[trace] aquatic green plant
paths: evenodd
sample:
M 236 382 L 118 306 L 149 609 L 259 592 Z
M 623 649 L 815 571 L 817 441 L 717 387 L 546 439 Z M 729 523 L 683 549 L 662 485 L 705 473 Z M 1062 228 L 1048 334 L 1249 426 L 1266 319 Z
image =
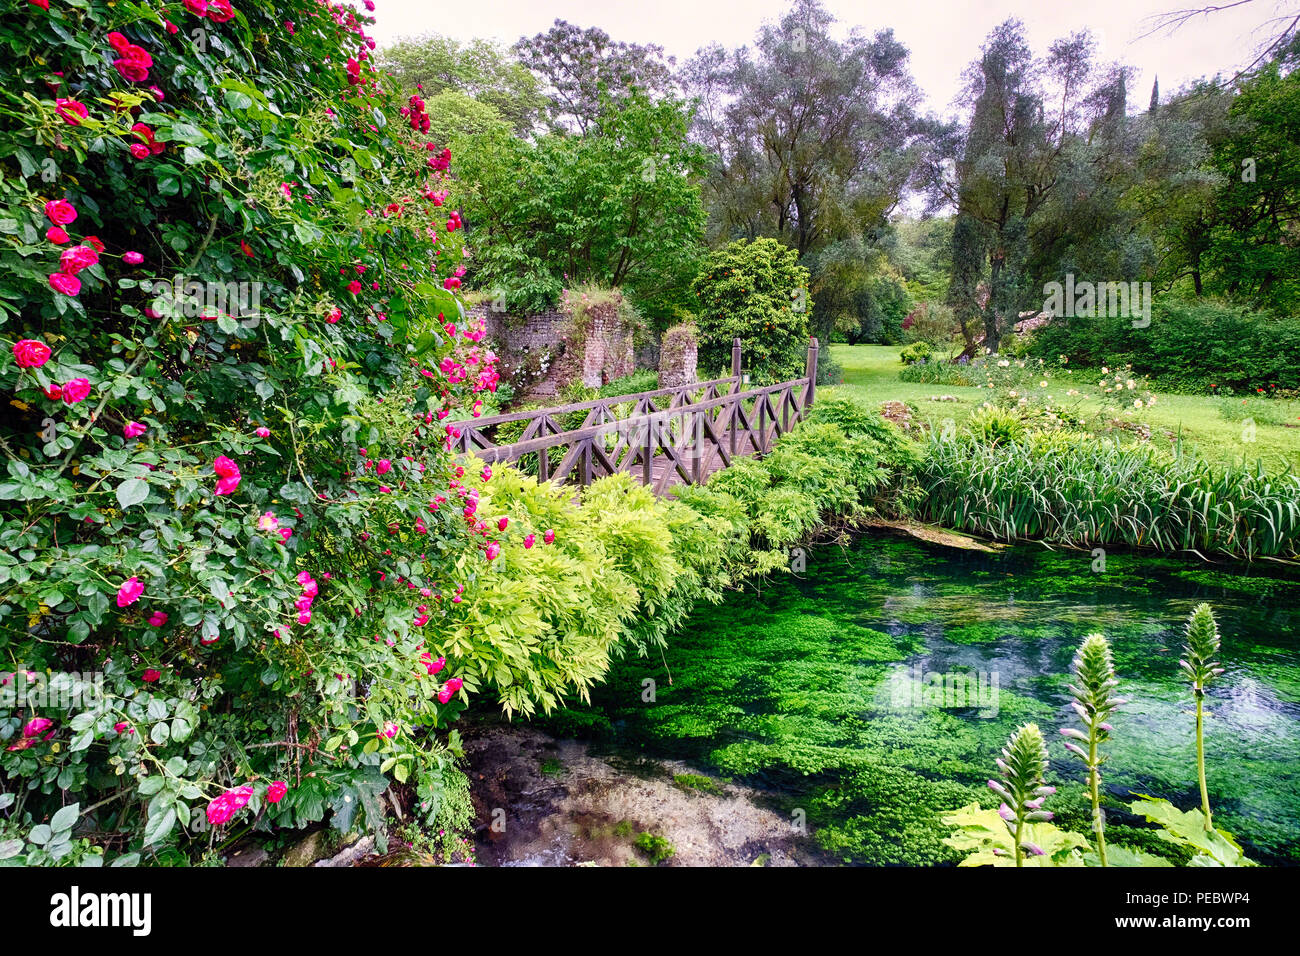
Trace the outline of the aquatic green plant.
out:
M 1016 867 L 1022 866 L 1025 851 L 1041 857 L 1045 852 L 1040 846 L 1024 842 L 1024 828 L 1027 823 L 1051 821 L 1053 813 L 1041 809 L 1046 796 L 1056 792 L 1055 787 L 1045 785 L 1044 777 L 1047 763 L 1047 747 L 1036 723 L 1026 723 L 1014 731 L 996 762 L 1004 774 L 1004 781 L 988 780 L 988 786 L 1005 801 L 998 811 L 1013 839 L 1013 849 Z
M 665 838 L 648 831 L 644 831 L 639 834 L 634 842 L 634 846 L 648 856 L 652 864 L 656 865 L 675 854 L 675 847 Z
M 1109 643 L 1102 634 L 1090 634 L 1083 641 L 1073 661 L 1075 683 L 1068 688 L 1073 698 L 1071 706 L 1083 721 L 1086 731 L 1063 727 L 1061 734 L 1071 739 L 1064 747 L 1085 762 L 1088 773 L 1088 784 L 1092 808 L 1092 819 L 1101 866 L 1108 866 L 1104 829 L 1104 820 L 1100 805 L 1100 767 L 1106 758 L 1099 753 L 1099 746 L 1107 740 L 1112 727 L 1107 721 L 1113 710 L 1124 701 L 1113 694 L 1117 684 Z
M 1204 818 L 1204 828 L 1208 833 L 1213 827 L 1205 773 L 1203 720 L 1205 687 L 1225 670 L 1216 659 L 1220 646 L 1220 639 L 1217 624 L 1208 603 L 1202 603 L 1193 610 L 1186 626 L 1186 643 L 1183 657 L 1178 664 L 1190 678 L 1196 703 L 1196 746 L 1198 777 Z

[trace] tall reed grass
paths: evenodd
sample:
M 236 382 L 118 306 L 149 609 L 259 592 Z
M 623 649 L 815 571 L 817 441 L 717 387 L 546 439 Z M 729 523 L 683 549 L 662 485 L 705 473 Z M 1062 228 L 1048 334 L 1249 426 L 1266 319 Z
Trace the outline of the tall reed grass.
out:
M 1000 540 L 1036 539 L 1076 546 L 1117 545 L 1166 551 L 1191 550 L 1253 559 L 1262 556 L 1295 557 L 1300 551 L 1300 479 L 1293 472 L 1271 473 L 1260 463 L 1219 468 L 1191 456 L 1086 437 L 1036 434 L 1014 443 L 991 446 L 965 436 L 946 441 L 933 437 L 917 475 L 927 495 L 917 508 L 920 516 L 955 529 L 984 534 Z

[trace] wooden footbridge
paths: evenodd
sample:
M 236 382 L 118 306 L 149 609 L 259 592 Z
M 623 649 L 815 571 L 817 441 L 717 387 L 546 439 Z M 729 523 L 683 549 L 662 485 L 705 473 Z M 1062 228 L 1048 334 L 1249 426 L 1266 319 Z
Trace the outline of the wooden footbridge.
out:
M 776 439 L 806 417 L 814 401 L 819 346 L 816 338 L 810 340 L 804 378 L 748 389 L 739 338 L 733 344 L 731 376 L 710 381 L 456 423 L 462 429 L 453 450 L 474 454 L 486 463 L 512 462 L 546 481 L 586 486 L 602 476 L 628 471 L 662 496 L 675 484 L 701 484 L 738 457 L 768 453 Z M 520 437 L 502 445 L 494 440 L 502 424 L 526 422 Z M 585 413 L 579 425 L 573 426 L 578 413 Z

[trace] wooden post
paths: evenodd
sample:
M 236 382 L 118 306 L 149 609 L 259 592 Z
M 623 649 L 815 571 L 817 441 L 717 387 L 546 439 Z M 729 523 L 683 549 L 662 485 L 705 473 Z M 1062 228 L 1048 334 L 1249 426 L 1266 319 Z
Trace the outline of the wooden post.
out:
M 742 359 L 742 347 L 740 339 L 737 337 L 733 339 L 732 358 L 732 367 L 731 371 L 732 377 L 736 380 L 733 384 L 733 391 L 741 391 Z
M 655 448 L 654 433 L 655 428 L 654 421 L 647 416 L 644 425 L 644 440 L 641 446 L 643 484 L 650 486 L 652 479 L 652 472 Z
M 816 337 L 811 336 L 807 356 L 806 372 L 807 384 L 805 394 L 804 410 L 801 418 L 805 415 L 814 402 L 818 363 L 819 343 Z

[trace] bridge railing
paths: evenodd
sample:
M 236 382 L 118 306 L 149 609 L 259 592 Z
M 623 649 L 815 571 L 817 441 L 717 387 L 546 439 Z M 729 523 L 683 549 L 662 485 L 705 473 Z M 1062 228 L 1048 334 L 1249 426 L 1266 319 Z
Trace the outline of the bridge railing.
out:
M 774 441 L 806 416 L 815 396 L 818 344 L 815 338 L 810 341 L 805 377 L 766 386 L 745 389 L 739 339 L 733 345 L 732 376 L 698 383 L 456 423 L 461 432 L 453 447 L 457 452 L 473 454 L 487 462 L 534 463 L 538 480 L 588 485 L 597 478 L 619 472 L 631 472 L 661 495 L 676 480 L 698 484 L 739 456 L 768 453 Z M 510 422 L 528 422 L 519 437 L 503 445 L 492 441 L 498 425 Z M 564 427 L 563 418 L 585 410 L 587 414 L 579 427 Z

